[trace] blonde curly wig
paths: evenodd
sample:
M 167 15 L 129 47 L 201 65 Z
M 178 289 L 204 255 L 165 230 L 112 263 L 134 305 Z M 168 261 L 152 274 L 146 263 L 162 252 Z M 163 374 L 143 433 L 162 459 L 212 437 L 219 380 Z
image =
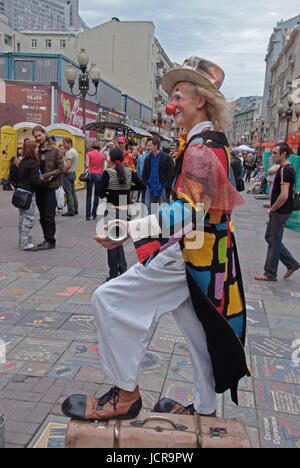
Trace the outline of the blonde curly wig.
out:
M 213 124 L 216 131 L 224 132 L 231 126 L 232 120 L 232 110 L 231 105 L 227 102 L 225 98 L 220 92 L 213 90 L 209 90 L 196 85 L 189 82 L 191 94 L 196 98 L 200 96 L 204 98 L 206 101 L 205 107 L 207 115 L 209 119 Z

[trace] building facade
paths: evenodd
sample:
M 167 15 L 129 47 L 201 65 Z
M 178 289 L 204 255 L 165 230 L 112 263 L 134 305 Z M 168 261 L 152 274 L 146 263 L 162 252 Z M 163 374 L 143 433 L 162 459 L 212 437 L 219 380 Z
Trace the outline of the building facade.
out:
M 299 24 L 295 25 L 292 29 L 288 30 L 283 37 L 282 47 L 280 52 L 270 69 L 270 85 L 269 85 L 267 106 L 265 114 L 270 127 L 269 134 L 270 141 L 284 141 L 286 137 L 287 127 L 287 121 L 278 112 L 278 105 L 282 104 L 284 109 L 288 109 L 288 99 L 289 95 L 293 95 L 294 105 L 300 102 L 300 96 L 297 97 L 295 92 L 297 88 L 300 75 L 300 20 Z M 288 131 L 290 133 L 299 132 L 299 120 L 294 112 Z
M 122 21 L 114 17 L 110 22 L 95 27 L 79 35 L 78 40 L 78 48 L 85 48 L 93 62 L 97 63 L 104 78 L 118 88 L 122 89 L 123 93 L 132 97 L 154 110 L 161 102 L 166 101 L 167 97 L 161 88 L 160 81 L 163 71 L 167 71 L 172 67 L 172 63 L 155 37 L 155 27 L 153 23 L 148 21 L 144 22 Z
M 278 106 L 281 102 L 287 108 L 287 96 L 294 90 L 295 86 L 294 82 L 300 74 L 299 36 L 300 14 L 288 20 L 277 23 L 270 38 L 266 58 L 265 56 L 266 68 L 263 102 L 262 116 L 269 128 L 266 136 L 269 141 L 283 141 L 285 137 L 286 123 L 278 116 Z
M 251 96 L 247 97 L 242 97 L 232 103 L 234 110 L 232 127 L 231 136 L 231 142 L 233 145 L 237 145 L 241 143 L 252 144 L 253 132 L 254 124 L 261 115 L 262 109 L 262 102 L 263 98 L 258 96 Z
M 73 30 L 79 32 L 89 29 L 79 16 L 79 0 L 19 0 L 0 0 L 0 11 L 7 16 L 11 27 L 19 31 L 26 30 L 57 31 Z

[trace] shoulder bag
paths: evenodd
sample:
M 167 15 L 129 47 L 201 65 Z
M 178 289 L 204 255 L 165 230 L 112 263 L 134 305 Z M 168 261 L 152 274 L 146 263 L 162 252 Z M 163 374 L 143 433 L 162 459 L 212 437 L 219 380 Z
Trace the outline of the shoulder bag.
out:
M 17 188 L 14 192 L 12 199 L 12 204 L 17 208 L 25 210 L 28 210 L 30 207 L 32 199 L 32 192 L 25 190 L 26 189 Z
M 84 182 L 86 182 L 89 178 L 90 177 L 90 173 L 89 168 L 85 168 L 81 175 L 79 177 L 79 181 Z

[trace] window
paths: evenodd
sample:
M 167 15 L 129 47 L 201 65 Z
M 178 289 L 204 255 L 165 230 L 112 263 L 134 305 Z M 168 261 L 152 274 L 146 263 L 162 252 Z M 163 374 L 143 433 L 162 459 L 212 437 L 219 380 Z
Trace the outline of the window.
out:
M 13 37 L 6 34 L 5 33 L 4 41 L 6 45 L 12 46 L 13 44 Z
M 52 46 L 52 40 L 50 39 L 46 39 L 46 48 L 51 48 Z
M 37 48 L 38 44 L 38 43 L 36 39 L 32 39 L 31 46 L 33 48 Z
M 60 40 L 60 48 L 63 49 L 61 48 L 66 48 L 66 40 L 64 39 L 62 40 Z

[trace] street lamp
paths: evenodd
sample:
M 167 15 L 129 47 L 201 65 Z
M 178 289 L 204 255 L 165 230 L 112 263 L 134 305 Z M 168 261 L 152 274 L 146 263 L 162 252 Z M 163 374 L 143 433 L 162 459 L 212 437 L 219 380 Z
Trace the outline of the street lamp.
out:
M 161 131 L 161 127 L 165 125 L 168 119 L 168 117 L 164 110 L 164 107 L 160 107 L 157 109 L 157 113 L 154 113 L 153 116 L 153 123 L 159 126 L 159 134 Z
M 293 110 L 292 108 L 294 103 L 292 94 L 288 94 L 288 108 L 286 109 L 283 103 L 280 103 L 277 108 L 277 109 L 280 119 L 285 120 L 287 121 L 286 129 L 285 142 L 287 143 L 288 139 L 290 122 L 292 121 L 293 115 Z M 299 103 L 295 105 L 295 110 L 297 117 L 297 119 L 300 115 L 300 105 Z
M 86 133 L 86 96 L 96 96 L 100 80 L 100 71 L 98 67 L 93 63 L 88 71 L 89 57 L 85 49 L 81 49 L 81 50 L 78 56 L 78 63 L 80 67 L 81 72 L 78 78 L 78 83 L 79 93 L 74 93 L 73 90 L 77 76 L 77 71 L 70 63 L 65 72 L 65 76 L 67 80 L 71 90 L 72 95 L 76 97 L 80 97 L 82 99 L 83 115 L 83 130 L 84 136 Z M 90 80 L 92 81 L 95 88 L 94 94 L 89 92 L 90 88 Z

